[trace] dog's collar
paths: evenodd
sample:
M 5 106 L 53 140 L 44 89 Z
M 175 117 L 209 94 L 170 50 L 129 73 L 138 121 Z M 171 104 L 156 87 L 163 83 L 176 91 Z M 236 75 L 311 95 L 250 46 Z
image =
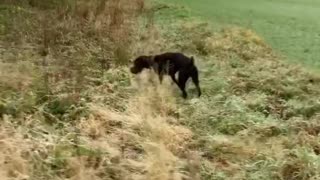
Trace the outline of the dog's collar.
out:
M 154 71 L 158 73 L 158 65 L 159 64 L 155 63 L 154 59 L 155 61 L 155 56 L 151 56 L 149 63 L 150 67 L 152 67 Z

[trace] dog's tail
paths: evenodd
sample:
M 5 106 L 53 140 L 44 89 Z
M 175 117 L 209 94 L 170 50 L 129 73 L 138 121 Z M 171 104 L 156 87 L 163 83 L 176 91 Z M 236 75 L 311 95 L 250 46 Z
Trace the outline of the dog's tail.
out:
M 194 57 L 192 55 L 190 58 L 191 61 L 189 65 L 192 66 L 194 65 Z

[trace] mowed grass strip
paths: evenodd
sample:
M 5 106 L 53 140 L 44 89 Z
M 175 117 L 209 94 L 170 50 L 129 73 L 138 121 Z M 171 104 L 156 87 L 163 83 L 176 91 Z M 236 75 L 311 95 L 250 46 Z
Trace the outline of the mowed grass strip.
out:
M 252 29 L 265 39 L 274 49 L 285 55 L 294 62 L 298 62 L 311 67 L 320 68 L 320 53 L 319 49 L 320 39 L 320 22 L 318 19 L 320 16 L 320 1 L 312 0 L 243 0 L 231 1 L 233 0 L 199 0 L 195 1 L 191 0 L 174 0 L 169 3 L 184 5 L 191 9 L 192 14 L 202 17 L 210 21 L 215 26 L 225 27 L 226 24 L 233 25 L 240 25 L 240 26 Z M 163 0 L 168 2 L 168 0 Z

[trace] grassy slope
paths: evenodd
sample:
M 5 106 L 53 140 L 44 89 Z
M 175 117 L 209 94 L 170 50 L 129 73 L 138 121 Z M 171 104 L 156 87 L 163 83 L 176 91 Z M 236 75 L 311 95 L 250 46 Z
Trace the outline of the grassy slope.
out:
M 318 130 L 315 136 L 311 135 L 318 122 L 320 109 L 318 85 L 313 83 L 313 78 L 318 79 L 318 75 L 307 73 L 307 69 L 287 64 L 268 47 L 260 37 L 248 29 L 234 28 L 226 28 L 222 31 L 213 31 L 207 23 L 195 19 L 190 11 L 178 6 L 173 6 L 157 14 L 159 24 L 168 40 L 175 42 L 169 49 L 177 49 L 195 55 L 200 69 L 201 84 L 204 92 L 202 98 L 179 103 L 183 113 L 180 121 L 194 131 L 195 135 L 192 148 L 200 150 L 202 167 L 201 175 L 202 179 L 298 179 L 319 178 L 319 174 L 311 172 L 320 168 L 319 160 L 313 148 L 319 146 L 318 142 L 314 144 L 313 140 L 318 139 Z M 305 163 L 309 164 L 315 162 L 314 167 L 305 167 Z
M 80 34 L 70 24 L 77 23 L 78 19 L 64 19 L 56 31 L 67 30 L 61 41 L 57 41 L 51 53 L 60 52 L 49 56 L 52 66 L 62 58 L 68 62 L 73 59 L 84 63 L 90 60 L 84 67 L 61 64 L 69 69 L 78 70 L 80 74 L 65 76 L 66 81 L 57 79 L 65 73 L 58 68 L 49 69 L 50 73 L 58 77 L 49 83 L 52 93 L 46 101 L 33 102 L 43 95 L 37 91 L 47 83 L 43 82 L 44 75 L 39 73 L 34 61 L 41 60 L 37 43 L 31 39 L 40 34 L 28 34 L 29 39 L 16 46 L 3 46 L 1 72 L 5 72 L 6 76 L 0 76 L 1 99 L 0 109 L 3 114 L 0 125 L 0 134 L 2 146 L 0 150 L 0 179 L 95 179 L 121 179 L 181 180 L 183 176 L 192 179 L 307 179 L 320 177 L 319 143 L 320 81 L 319 75 L 308 73 L 306 69 L 285 64 L 262 39 L 250 30 L 239 28 L 227 28 L 223 31 L 214 31 L 204 22 L 197 20 L 187 11 L 174 6 L 154 5 L 155 9 L 162 9 L 139 20 L 140 26 L 135 28 L 138 32 L 133 31 L 134 44 L 127 48 L 131 56 L 177 50 L 194 55 L 199 66 L 203 97 L 199 99 L 193 97 L 194 88 L 188 88 L 190 99 L 185 101 L 179 97 L 180 91 L 168 81 L 161 85 L 149 81 L 150 77 L 158 80 L 147 72 L 138 77 L 141 81 L 137 81 L 130 75 L 126 66 L 122 67 L 114 66 L 119 59 L 112 56 L 111 68 L 95 74 L 99 66 L 91 66 L 97 55 L 109 55 L 109 52 L 100 51 L 95 35 L 101 38 L 105 37 L 104 31 L 93 32 L 90 23 L 79 24 L 85 27 Z M 81 85 L 80 91 L 75 88 L 71 81 Z M 15 81 L 8 81 L 8 75 L 17 77 Z M 105 45 L 110 45 L 109 39 L 105 39 Z M 35 11 L 31 15 L 36 15 L 40 11 Z M 3 44 L 11 41 L 4 39 Z M 131 35 L 122 38 L 131 39 Z M 59 56 L 61 52 L 65 52 L 63 56 Z M 104 22 L 105 18 L 97 20 Z M 100 30 L 99 26 L 92 26 Z
M 258 34 L 263 36 L 275 49 L 289 56 L 289 60 L 297 60 L 297 62 L 302 62 L 307 65 L 320 67 L 320 52 L 318 49 L 318 45 L 320 41 L 320 37 L 319 33 L 320 29 L 320 23 L 318 19 L 320 8 L 320 2 L 315 0 L 296 0 L 292 1 L 284 0 L 275 1 L 259 0 L 240 0 L 236 1 L 228 0 L 201 0 L 197 1 L 189 0 L 175 0 L 173 1 L 167 1 L 167 2 L 185 5 L 192 9 L 194 14 L 203 17 L 216 25 L 220 23 L 225 24 L 233 24 L 254 29 Z

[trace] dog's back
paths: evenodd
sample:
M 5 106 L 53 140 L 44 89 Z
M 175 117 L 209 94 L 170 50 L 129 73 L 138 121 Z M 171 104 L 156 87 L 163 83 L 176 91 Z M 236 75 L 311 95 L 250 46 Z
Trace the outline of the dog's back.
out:
M 159 54 L 161 55 L 156 55 L 154 59 L 156 63 L 163 64 L 167 63 L 167 61 L 168 61 L 178 69 L 183 68 L 181 67 L 186 67 L 190 65 L 193 65 L 194 61 L 193 57 L 190 58 L 181 53 L 173 52 L 166 52 L 168 53 Z

